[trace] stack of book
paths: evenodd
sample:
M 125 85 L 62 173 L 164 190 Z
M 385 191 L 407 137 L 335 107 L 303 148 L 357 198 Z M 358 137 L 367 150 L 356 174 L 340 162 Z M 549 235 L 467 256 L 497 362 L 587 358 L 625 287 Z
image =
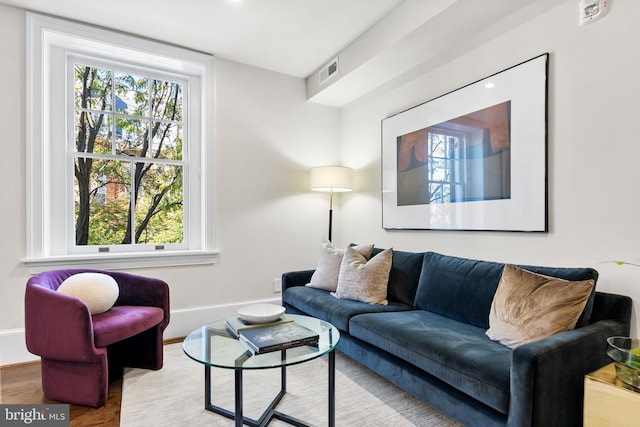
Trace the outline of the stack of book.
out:
M 267 324 L 247 324 L 238 318 L 231 318 L 226 320 L 226 325 L 253 354 L 262 354 L 274 351 L 283 350 L 295 347 L 308 345 L 317 346 L 319 339 L 319 334 L 293 321 L 294 320 L 285 316 L 278 321 Z

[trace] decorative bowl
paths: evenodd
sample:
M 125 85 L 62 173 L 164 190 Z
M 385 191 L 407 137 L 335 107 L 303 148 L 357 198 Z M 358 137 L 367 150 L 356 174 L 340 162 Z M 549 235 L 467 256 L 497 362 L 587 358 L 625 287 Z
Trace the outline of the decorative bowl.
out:
M 245 322 L 252 323 L 265 323 L 274 322 L 282 317 L 285 311 L 285 308 L 281 306 L 270 304 L 252 304 L 243 307 L 238 310 L 238 314 Z
M 632 387 L 640 389 L 640 340 L 627 337 L 614 336 L 607 339 L 608 347 L 607 355 L 615 362 L 616 374 L 619 379 Z

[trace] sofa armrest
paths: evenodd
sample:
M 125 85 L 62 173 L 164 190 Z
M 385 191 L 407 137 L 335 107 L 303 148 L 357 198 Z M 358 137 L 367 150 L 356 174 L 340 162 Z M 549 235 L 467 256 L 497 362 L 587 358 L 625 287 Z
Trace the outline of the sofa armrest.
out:
M 164 312 L 164 318 L 160 325 L 162 331 L 168 325 L 170 318 L 170 310 L 169 287 L 167 283 L 159 279 L 119 272 L 107 272 L 117 281 L 119 288 L 119 296 L 115 304 L 116 305 L 149 306 L 162 308 Z
M 593 310 L 590 321 L 592 324 L 602 320 L 615 320 L 622 324 L 627 326 L 627 330 L 622 335 L 628 335 L 631 322 L 632 308 L 633 303 L 630 297 L 622 295 L 600 292 L 596 292 L 594 300 Z
M 287 288 L 297 286 L 303 286 L 310 282 L 310 280 L 315 270 L 302 270 L 298 271 L 286 272 L 282 274 L 282 291 L 284 292 Z
M 610 362 L 606 352 L 607 346 L 606 339 L 611 336 L 626 334 L 629 326 L 614 320 L 602 320 L 593 324 L 520 346 L 513 350 L 511 373 L 511 399 L 507 425 L 521 427 L 582 426 L 584 376 Z
M 89 362 L 95 360 L 99 353 L 94 344 L 94 340 L 91 317 L 88 307 L 78 299 L 40 286 L 28 284 L 25 293 L 25 337 L 27 349 L 32 353 L 45 358 L 81 362 Z

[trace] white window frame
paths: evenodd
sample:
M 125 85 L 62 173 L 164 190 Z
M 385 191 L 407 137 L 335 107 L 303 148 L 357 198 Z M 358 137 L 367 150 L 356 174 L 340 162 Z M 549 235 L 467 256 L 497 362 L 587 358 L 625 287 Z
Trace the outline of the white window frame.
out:
M 205 264 L 216 263 L 219 253 L 214 247 L 213 206 L 207 190 L 207 120 L 213 109 L 213 82 L 214 58 L 210 55 L 123 34 L 33 13 L 27 13 L 27 197 L 27 227 L 26 256 L 23 260 L 32 274 L 54 268 L 87 267 L 117 269 Z M 185 205 L 184 213 L 186 246 L 156 250 L 155 246 L 133 251 L 112 250 L 100 253 L 96 246 L 94 253 L 75 253 L 70 242 L 74 235 L 73 204 L 68 191 L 72 158 L 67 152 L 69 136 L 73 134 L 67 116 L 69 109 L 65 108 L 70 82 L 67 66 L 72 57 L 83 57 L 145 69 L 167 75 L 187 76 L 189 83 L 183 90 L 188 91 L 186 107 L 190 113 L 185 119 L 190 130 L 184 175 Z

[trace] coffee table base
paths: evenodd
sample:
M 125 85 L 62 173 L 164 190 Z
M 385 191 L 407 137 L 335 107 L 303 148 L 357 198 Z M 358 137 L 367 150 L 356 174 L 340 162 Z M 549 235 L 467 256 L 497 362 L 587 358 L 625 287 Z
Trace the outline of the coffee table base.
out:
M 243 369 L 235 369 L 235 412 L 212 404 L 211 399 L 212 395 L 211 390 L 211 367 L 205 364 L 205 409 L 234 420 L 236 427 L 240 427 L 246 425 L 253 427 L 262 427 L 268 425 L 271 420 L 278 419 L 291 425 L 302 427 L 310 427 L 310 425 L 296 418 L 278 411 L 275 409 L 283 397 L 286 393 L 286 366 L 281 366 L 281 388 L 279 392 L 258 420 L 253 419 L 243 416 Z M 329 427 L 335 427 L 335 355 L 333 350 L 328 353 L 328 423 Z

